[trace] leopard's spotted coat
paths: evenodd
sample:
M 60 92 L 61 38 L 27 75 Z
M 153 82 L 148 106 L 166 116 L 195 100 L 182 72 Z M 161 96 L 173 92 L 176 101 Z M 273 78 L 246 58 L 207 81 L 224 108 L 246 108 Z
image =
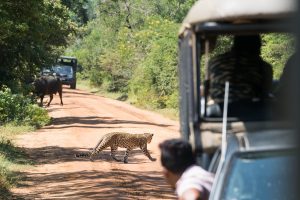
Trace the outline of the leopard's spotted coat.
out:
M 122 161 L 115 156 L 118 147 L 125 148 L 126 148 L 126 151 L 123 160 L 124 163 L 128 163 L 128 157 L 131 150 L 136 148 L 140 148 L 144 154 L 145 155 L 152 161 L 155 161 L 156 159 L 151 157 L 151 156 L 147 149 L 147 143 L 150 143 L 152 139 L 153 135 L 153 134 L 149 133 L 137 134 L 133 134 L 121 132 L 113 132 L 107 134 L 103 136 L 95 147 L 91 152 L 85 153 L 76 154 L 75 156 L 78 157 L 90 157 L 90 160 L 93 160 L 93 157 L 108 147 L 112 148 L 111 149 L 111 156 L 114 160 L 118 161 Z

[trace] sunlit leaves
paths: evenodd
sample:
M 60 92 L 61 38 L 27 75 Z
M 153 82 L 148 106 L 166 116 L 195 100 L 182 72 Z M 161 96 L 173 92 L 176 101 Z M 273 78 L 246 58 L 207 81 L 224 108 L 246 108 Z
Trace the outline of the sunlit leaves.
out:
M 8 81 L 17 80 L 25 81 L 25 77 L 32 76 L 38 71 L 40 67 L 48 62 L 52 62 L 57 55 L 68 42 L 68 38 L 76 29 L 76 25 L 71 23 L 67 8 L 61 4 L 59 0 L 29 0 L 25 1 L 19 0 L 8 0 L 1 3 L 0 8 L 0 73 L 3 75 L 0 79 L 0 85 L 4 83 L 8 85 Z
M 291 56 L 295 49 L 294 43 L 295 45 L 295 39 L 292 35 L 286 34 L 266 34 L 261 38 L 263 38 L 262 55 L 263 58 L 273 66 L 274 76 L 275 79 L 279 79 L 286 62 L 290 56 Z

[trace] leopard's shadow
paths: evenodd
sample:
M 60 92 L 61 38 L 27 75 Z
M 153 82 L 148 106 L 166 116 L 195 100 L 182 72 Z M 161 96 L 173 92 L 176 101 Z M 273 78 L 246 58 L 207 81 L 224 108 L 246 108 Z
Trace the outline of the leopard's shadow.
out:
M 128 158 L 128 164 L 137 164 L 146 163 L 152 162 L 147 157 L 143 155 L 142 151 L 138 149 L 131 151 L 129 156 Z M 110 150 L 106 150 L 102 151 L 97 155 L 94 158 L 94 162 L 101 161 L 111 162 L 123 164 L 127 164 L 127 163 L 123 163 L 122 161 L 117 161 L 113 159 L 110 155 Z M 125 155 L 125 150 L 120 150 L 116 153 L 116 157 L 121 160 L 123 160 L 123 156 Z M 137 158 L 136 155 L 141 155 L 144 157 L 140 158 Z

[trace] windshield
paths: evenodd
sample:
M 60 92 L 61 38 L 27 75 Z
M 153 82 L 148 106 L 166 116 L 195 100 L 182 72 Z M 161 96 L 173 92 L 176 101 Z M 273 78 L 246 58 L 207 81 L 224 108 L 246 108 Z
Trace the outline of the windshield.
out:
M 60 65 L 56 66 L 53 66 L 53 71 L 58 74 L 63 75 L 71 75 L 73 74 L 73 70 L 72 66 L 64 65 Z
M 232 165 L 226 177 L 222 194 L 223 194 L 222 199 L 230 200 L 241 199 L 258 199 L 283 199 L 296 199 L 296 194 L 294 186 L 292 182 L 292 177 L 295 176 L 293 168 L 296 164 L 296 157 L 294 153 L 290 152 L 269 152 L 238 154 L 233 158 Z

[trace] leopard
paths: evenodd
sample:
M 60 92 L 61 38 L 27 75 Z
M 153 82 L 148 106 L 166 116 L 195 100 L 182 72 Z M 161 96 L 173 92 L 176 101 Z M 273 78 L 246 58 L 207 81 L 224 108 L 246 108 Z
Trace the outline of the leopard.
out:
M 150 133 L 135 134 L 122 132 L 110 132 L 112 133 L 108 133 L 101 137 L 98 143 L 93 149 L 92 151 L 85 153 L 74 154 L 76 158 L 82 157 L 89 157 L 90 160 L 93 161 L 95 156 L 108 147 L 110 147 L 111 151 L 110 156 L 116 161 L 121 162 L 128 163 L 128 159 L 130 151 L 136 148 L 140 148 L 145 156 L 149 158 L 152 161 L 156 161 L 156 158 L 151 157 L 150 153 L 147 149 L 147 144 L 151 143 L 154 134 Z M 126 148 L 125 155 L 124 154 L 123 160 L 117 158 L 116 156 L 116 152 L 119 146 L 121 148 Z

